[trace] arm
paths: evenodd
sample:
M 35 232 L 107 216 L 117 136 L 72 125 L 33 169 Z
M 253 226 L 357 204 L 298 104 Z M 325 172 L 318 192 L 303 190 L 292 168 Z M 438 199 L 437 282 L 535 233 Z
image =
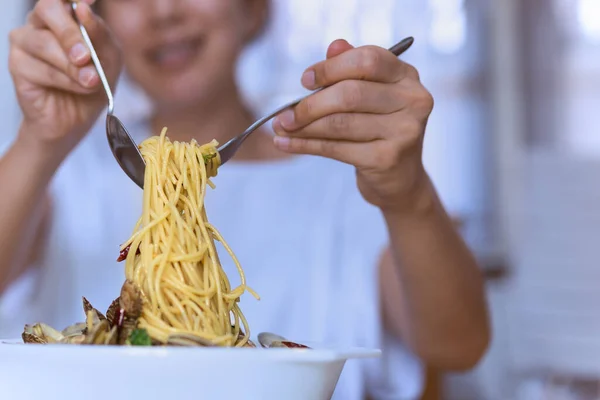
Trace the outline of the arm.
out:
M 487 345 L 489 333 L 482 283 L 476 264 L 440 203 L 422 163 L 422 150 L 427 122 L 433 107 L 433 98 L 422 84 L 417 69 L 400 60 L 387 50 L 373 46 L 354 47 L 340 39 L 329 46 L 326 60 L 309 67 L 302 76 L 302 83 L 307 89 L 325 88 L 300 102 L 296 107 L 281 114 L 273 121 L 275 146 L 286 152 L 318 155 L 353 165 L 356 169 L 357 185 L 364 199 L 381 210 L 388 226 L 391 250 L 381 265 L 384 314 L 392 331 L 400 335 L 427 364 L 444 369 L 465 369 L 477 362 Z
M 47 157 L 47 153 L 26 144 L 19 138 L 0 160 L 0 185 L 3 189 L 0 198 L 0 251 L 0 294 L 39 256 L 43 241 L 43 228 L 50 215 L 49 200 L 47 193 L 47 186 L 58 164 Z
M 416 211 L 403 213 L 384 212 L 390 238 L 390 247 L 383 256 L 380 265 L 382 306 L 386 328 L 403 339 L 428 366 L 444 370 L 461 370 L 473 367 L 485 352 L 489 341 L 489 331 L 485 297 L 480 271 L 472 255 L 455 229 L 451 220 L 441 205 L 433 188 L 429 185 Z
M 59 165 L 90 129 L 105 105 L 105 96 L 100 89 L 100 80 L 92 64 L 89 49 L 85 46 L 79 27 L 62 0 L 38 0 L 24 25 L 10 32 L 9 67 L 20 107 L 23 114 L 23 122 L 13 146 L 0 160 L 0 186 L 2 190 L 0 200 L 0 293 L 38 256 L 44 233 L 44 225 L 49 219 L 49 201 L 46 193 L 48 184 Z M 117 79 L 121 68 L 121 57 L 119 49 L 103 21 L 92 12 L 89 6 L 94 0 L 81 0 L 77 9 L 77 16 L 87 29 L 103 62 L 108 77 L 113 86 Z

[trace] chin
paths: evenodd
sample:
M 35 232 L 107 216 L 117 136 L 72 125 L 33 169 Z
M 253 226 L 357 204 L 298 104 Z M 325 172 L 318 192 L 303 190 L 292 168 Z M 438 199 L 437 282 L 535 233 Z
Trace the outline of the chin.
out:
M 209 64 L 197 61 L 176 70 L 160 69 L 146 63 L 134 63 L 131 70 L 139 72 L 131 76 L 139 84 L 156 105 L 162 109 L 177 108 L 183 108 L 191 106 L 202 106 L 202 104 L 210 105 L 220 96 L 223 91 L 235 86 L 234 72 L 224 68 L 218 67 L 224 63 Z
M 214 91 L 202 86 L 195 85 L 173 86 L 165 86 L 149 91 L 149 93 L 157 107 L 164 109 L 183 109 L 192 106 L 202 106 L 202 104 L 208 104 L 213 101 L 216 95 Z

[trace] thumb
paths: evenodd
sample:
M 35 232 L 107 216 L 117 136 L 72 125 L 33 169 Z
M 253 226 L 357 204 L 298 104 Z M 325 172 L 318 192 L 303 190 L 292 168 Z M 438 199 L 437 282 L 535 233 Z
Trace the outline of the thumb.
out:
M 329 59 L 337 56 L 349 50 L 354 48 L 354 46 L 353 46 L 343 39 L 339 39 L 334 41 L 329 45 L 326 56 L 327 59 Z

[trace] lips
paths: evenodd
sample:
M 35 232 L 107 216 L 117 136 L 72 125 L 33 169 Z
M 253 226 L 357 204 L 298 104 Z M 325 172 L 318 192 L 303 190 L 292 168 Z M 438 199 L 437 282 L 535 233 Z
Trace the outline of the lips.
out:
M 202 42 L 201 38 L 190 38 L 188 39 L 184 39 L 166 42 L 158 46 L 153 47 L 147 54 L 150 61 L 154 66 L 163 70 L 168 71 L 180 70 L 186 67 L 194 61 L 200 52 L 202 46 Z

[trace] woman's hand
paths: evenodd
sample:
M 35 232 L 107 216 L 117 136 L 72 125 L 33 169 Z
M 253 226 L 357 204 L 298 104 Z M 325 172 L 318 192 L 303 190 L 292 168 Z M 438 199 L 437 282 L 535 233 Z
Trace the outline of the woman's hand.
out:
M 19 138 L 63 157 L 73 148 L 91 127 L 106 104 L 106 96 L 101 87 L 101 82 L 91 61 L 90 52 L 72 15 L 70 3 L 60 0 L 39 0 L 33 11 L 29 13 L 26 24 L 11 32 L 9 65 L 19 103 L 23 113 L 23 122 Z M 77 9 L 77 16 L 88 30 L 111 84 L 115 84 L 121 69 L 121 58 L 119 49 L 102 20 L 91 12 L 90 5 L 94 0 L 81 0 Z
M 422 163 L 422 147 L 425 127 L 433 106 L 433 98 L 420 82 L 417 70 L 385 49 L 373 46 L 354 48 L 346 42 L 339 40 L 330 45 L 326 60 L 307 69 L 302 78 L 303 85 L 308 89 L 327 88 L 309 97 L 294 108 L 283 113 L 273 122 L 276 146 L 286 152 L 318 155 L 338 160 L 355 166 L 357 171 L 357 182 L 364 199 L 385 211 L 404 212 L 418 205 L 424 194 L 429 192 L 429 180 Z

